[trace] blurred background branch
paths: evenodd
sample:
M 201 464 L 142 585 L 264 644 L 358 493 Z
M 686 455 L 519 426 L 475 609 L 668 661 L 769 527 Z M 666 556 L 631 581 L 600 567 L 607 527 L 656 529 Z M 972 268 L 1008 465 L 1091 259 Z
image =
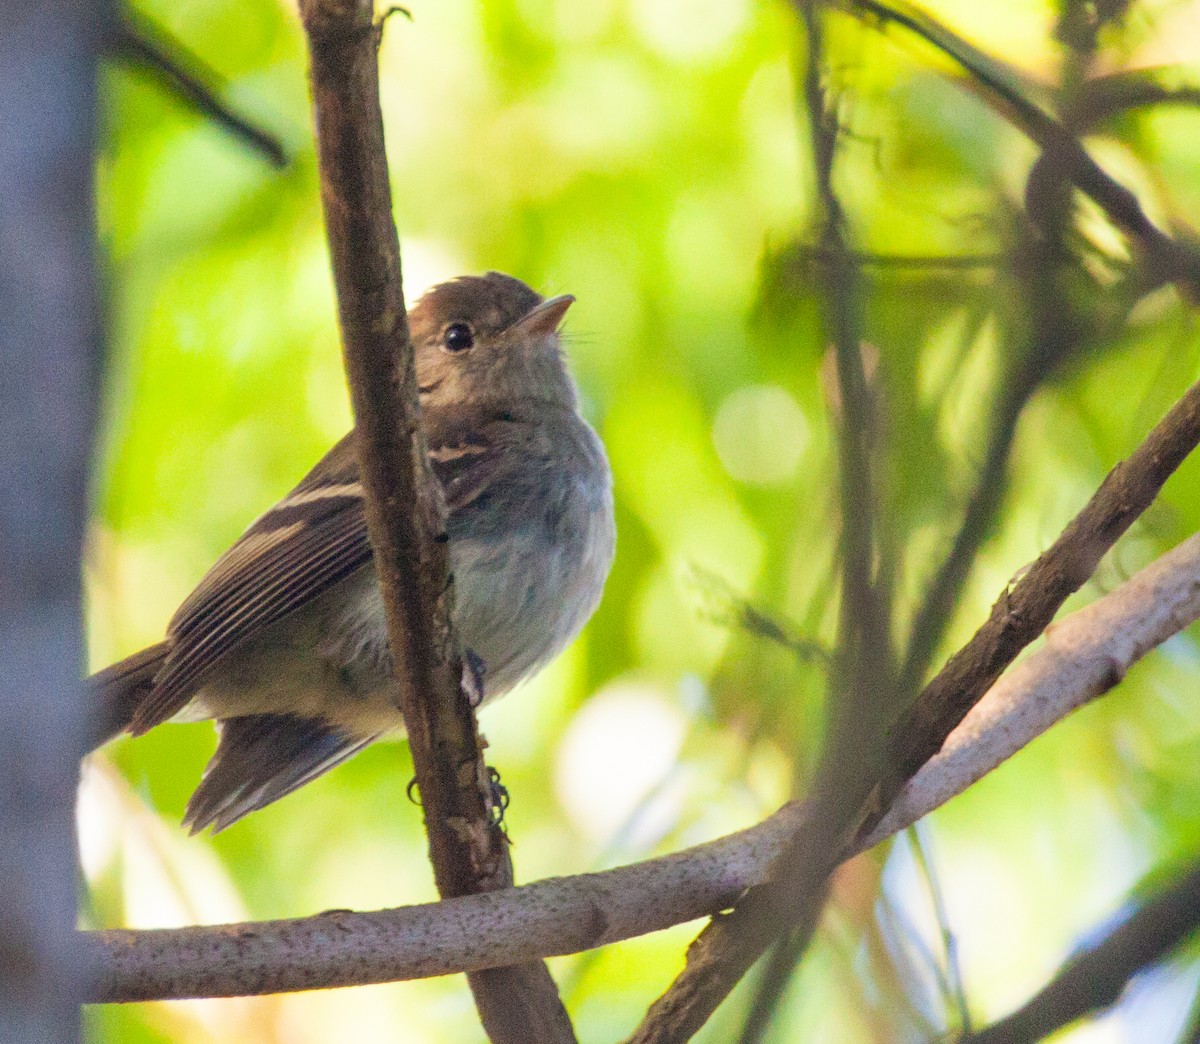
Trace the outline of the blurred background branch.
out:
M 127 65 L 144 69 L 204 119 L 211 120 L 275 167 L 284 168 L 290 162 L 284 145 L 277 135 L 260 126 L 223 99 L 225 85 L 217 73 L 181 43 L 132 8 L 121 5 L 112 16 L 108 32 L 107 51 Z
M 1154 891 L 1149 897 L 1130 897 L 1131 908 L 1114 916 L 1117 925 L 1068 961 L 1055 977 L 1020 1009 L 980 1031 L 962 1038 L 963 1044 L 1017 1044 L 1044 1039 L 1078 1019 L 1114 1004 L 1135 975 L 1167 957 L 1200 929 L 1200 865 L 1192 865 L 1170 885 L 1150 884 Z
M 1020 340 L 993 404 L 990 433 L 976 482 L 949 550 L 914 615 L 899 684 L 902 703 L 907 704 L 920 687 L 948 627 L 978 553 L 992 533 L 1008 487 L 1008 463 L 1020 417 L 1037 391 L 1054 378 L 1081 350 L 1109 343 L 1125 326 L 1136 304 L 1161 284 L 1137 267 L 1113 286 L 1102 286 L 1083 264 L 1086 243 L 1072 249 L 1071 179 L 1054 152 L 1044 148 L 1028 172 L 1024 196 L 1027 209 L 1017 216 L 1011 262 L 1023 299 L 1023 322 L 1016 335 Z M 1078 116 L 1077 99 L 1085 97 L 1100 25 L 1088 23 L 1088 32 L 1072 29 L 1084 16 L 1079 13 L 1085 5 L 1068 3 L 1060 20 L 1059 37 L 1075 42 L 1064 49 L 1060 96 L 1064 101 L 1063 133 L 1081 137 L 1089 128 Z M 916 17 L 922 35 L 950 49 L 969 71 L 997 65 L 943 28 Z M 999 74 L 993 77 L 1009 97 L 1021 94 L 1016 76 Z
M 93 188 L 100 30 L 99 4 L 52 2 L 31 7 L 17 0 L 0 3 L 0 121 L 5 141 L 0 153 L 0 502 L 0 879 L 0 1040 L 6 1044 L 64 1044 L 81 1039 L 79 1001 L 91 984 L 75 931 L 77 882 L 74 801 L 88 721 L 80 684 L 83 655 L 81 562 L 88 509 L 88 469 L 94 450 L 98 379 L 103 356 L 94 255 L 96 218 Z
M 968 82 L 994 102 L 997 109 L 1050 156 L 1063 175 L 1104 210 L 1113 223 L 1134 240 L 1146 256 L 1146 262 L 1164 281 L 1177 282 L 1193 299 L 1200 295 L 1200 253 L 1194 233 L 1175 239 L 1161 229 L 1147 216 L 1136 195 L 1104 171 L 1092 158 L 1075 135 L 1033 100 L 1011 70 L 905 0 L 830 0 L 852 14 L 885 27 L 892 23 L 909 31 L 958 62 L 968 74 Z
M 895 523 L 879 514 L 878 472 L 885 404 L 877 357 L 868 378 L 861 325 L 863 284 L 847 243 L 845 214 L 835 186 L 836 157 L 843 132 L 839 112 L 849 104 L 831 91 L 821 4 L 805 0 L 793 4 L 803 26 L 806 50 L 801 92 L 818 199 L 817 249 L 822 261 L 817 277 L 823 293 L 825 330 L 831 342 L 837 380 L 836 395 L 831 396 L 839 453 L 838 481 L 842 530 L 838 642 L 828 688 L 826 730 L 820 758 L 810 789 L 815 808 L 804 835 L 780 863 L 775 901 L 761 905 L 757 947 L 761 949 L 776 939 L 758 979 L 740 1039 L 745 1044 L 761 1041 L 780 1004 L 785 990 L 816 929 L 825 897 L 816 878 L 796 873 L 796 866 L 820 866 L 819 853 L 839 848 L 857 810 L 845 803 L 846 783 L 869 771 L 882 752 L 883 727 L 898 707 L 894 657 L 892 603 L 894 558 L 885 552 Z M 778 907 L 790 907 L 784 920 Z

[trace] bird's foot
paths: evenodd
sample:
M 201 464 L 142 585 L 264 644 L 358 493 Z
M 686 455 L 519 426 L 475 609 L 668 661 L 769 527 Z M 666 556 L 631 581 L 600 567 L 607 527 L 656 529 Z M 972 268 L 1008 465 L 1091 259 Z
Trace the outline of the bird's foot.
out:
M 506 787 L 502 784 L 498 770 L 493 767 L 488 766 L 488 780 L 490 789 L 489 804 L 494 823 L 498 826 L 503 824 L 505 813 L 510 803 L 510 796 Z

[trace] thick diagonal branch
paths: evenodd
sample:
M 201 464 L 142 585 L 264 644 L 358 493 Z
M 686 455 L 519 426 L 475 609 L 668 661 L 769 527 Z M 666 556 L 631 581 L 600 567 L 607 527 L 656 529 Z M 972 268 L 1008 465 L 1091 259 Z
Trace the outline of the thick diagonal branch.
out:
M 336 285 L 344 356 L 353 401 L 367 517 L 397 671 L 399 695 L 421 797 L 435 878 L 441 896 L 459 896 L 511 885 L 507 840 L 494 821 L 488 777 L 473 709 L 461 686 L 462 667 L 451 623 L 453 592 L 449 576 L 443 505 L 429 467 L 421 428 L 413 355 L 402 291 L 398 238 L 393 219 L 379 96 L 376 49 L 378 36 L 371 0 L 304 0 L 301 13 L 311 52 L 311 78 L 324 211 Z M 471 979 L 480 1013 L 493 1041 L 574 1040 L 548 971 L 538 965 Z
M 1104 554 L 1155 499 L 1167 479 L 1200 442 L 1200 386 L 1198 382 L 1181 398 L 1130 457 L 1116 465 L 1087 504 L 1055 542 L 994 604 L 988 620 L 930 683 L 893 731 L 888 772 L 879 786 L 876 809 L 887 809 L 902 785 L 940 749 L 945 740 L 1022 649 L 1043 632 L 1065 600 L 1091 576 Z

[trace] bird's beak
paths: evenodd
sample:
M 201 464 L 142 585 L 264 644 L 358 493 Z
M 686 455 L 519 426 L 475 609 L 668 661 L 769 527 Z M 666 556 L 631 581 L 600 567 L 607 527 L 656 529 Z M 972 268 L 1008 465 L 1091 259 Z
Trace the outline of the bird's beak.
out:
M 568 294 L 554 297 L 541 302 L 533 308 L 514 324 L 515 329 L 528 336 L 544 336 L 556 332 L 567 310 L 575 301 L 574 296 Z

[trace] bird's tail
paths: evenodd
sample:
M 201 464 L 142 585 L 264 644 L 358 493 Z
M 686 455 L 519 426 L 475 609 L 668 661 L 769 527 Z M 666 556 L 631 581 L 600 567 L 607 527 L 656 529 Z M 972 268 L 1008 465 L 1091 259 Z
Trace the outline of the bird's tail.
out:
M 86 683 L 92 706 L 92 727 L 90 735 L 89 750 L 101 746 L 127 729 L 140 705 L 152 690 L 154 681 L 170 650 L 170 642 L 163 641 L 134 654 L 91 676 Z

